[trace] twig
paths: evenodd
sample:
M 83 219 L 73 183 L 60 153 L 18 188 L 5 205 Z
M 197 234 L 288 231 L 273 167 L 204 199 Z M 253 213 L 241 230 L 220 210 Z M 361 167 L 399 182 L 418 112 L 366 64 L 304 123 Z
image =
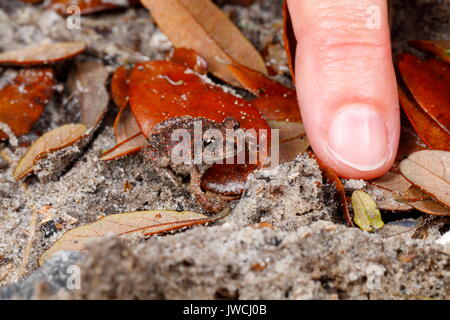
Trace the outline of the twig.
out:
M 17 275 L 18 279 L 22 278 L 27 272 L 27 268 L 29 263 L 30 257 L 32 251 L 35 233 L 36 233 L 36 229 L 38 217 L 38 211 L 34 209 L 33 208 L 31 217 L 30 228 L 29 237 L 26 246 L 24 250 L 23 258 L 18 271 Z

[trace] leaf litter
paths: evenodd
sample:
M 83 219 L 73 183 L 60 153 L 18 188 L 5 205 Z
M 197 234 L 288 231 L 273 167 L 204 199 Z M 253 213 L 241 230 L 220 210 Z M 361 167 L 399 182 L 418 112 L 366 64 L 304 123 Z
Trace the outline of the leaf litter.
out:
M 407 199 L 410 200 L 412 199 Z

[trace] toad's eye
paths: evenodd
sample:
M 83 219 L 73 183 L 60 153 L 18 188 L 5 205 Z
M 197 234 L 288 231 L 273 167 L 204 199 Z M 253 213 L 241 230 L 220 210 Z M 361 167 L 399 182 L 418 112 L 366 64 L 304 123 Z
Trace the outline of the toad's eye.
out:
M 225 129 L 231 129 L 235 130 L 239 129 L 240 125 L 240 124 L 237 120 L 232 117 L 228 117 L 223 120 L 222 124 Z
M 214 137 L 207 137 L 209 138 L 205 138 L 203 141 L 203 146 L 206 147 L 212 144 L 215 144 L 216 142 L 216 138 Z

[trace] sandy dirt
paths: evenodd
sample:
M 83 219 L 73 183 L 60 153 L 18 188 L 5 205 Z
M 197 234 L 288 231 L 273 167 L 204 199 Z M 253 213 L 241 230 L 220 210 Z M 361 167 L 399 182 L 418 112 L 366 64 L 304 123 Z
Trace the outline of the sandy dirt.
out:
M 18 146 L 13 141 L 0 143 L 0 298 L 129 298 L 152 299 L 156 298 L 243 299 L 367 299 L 450 298 L 450 248 L 435 243 L 449 228 L 449 221 L 441 218 L 425 217 L 418 213 L 383 213 L 386 226 L 374 235 L 346 227 L 333 196 L 333 186 L 323 185 L 320 171 L 314 161 L 303 155 L 270 171 L 260 171 L 250 175 L 243 197 L 231 203 L 231 214 L 224 220 L 171 235 L 153 237 L 149 239 L 111 237 L 91 244 L 87 253 L 62 252 L 38 269 L 37 260 L 64 232 L 110 214 L 142 210 L 161 209 L 203 211 L 189 191 L 186 183 L 176 186 L 157 169 L 152 167 L 138 154 L 113 162 L 101 162 L 98 155 L 114 145 L 112 124 L 116 110 L 111 102 L 110 111 L 88 145 L 74 151 L 77 157 L 61 176 L 45 183 L 34 176 L 18 183 L 12 178 L 12 171 L 27 148 Z M 60 16 L 39 6 L 24 5 L 19 1 L 1 1 L 0 6 L 0 51 L 53 41 L 77 40 L 86 42 L 88 49 L 81 57 L 101 60 L 111 71 L 121 64 L 163 58 L 172 45 L 154 25 L 147 11 L 141 7 L 83 17 L 81 30 L 68 30 Z M 448 38 L 450 7 L 447 1 L 398 1 L 391 1 L 394 51 L 406 49 L 405 40 L 419 38 Z M 260 51 L 270 42 L 282 47 L 280 1 L 261 0 L 248 8 L 225 5 L 224 9 Z M 20 138 L 18 144 L 34 140 L 39 135 L 62 124 L 78 121 L 78 107 L 66 100 L 64 85 L 70 63 L 60 66 L 56 94 L 31 134 Z M 70 274 L 67 270 L 74 265 L 81 269 L 81 290 L 68 290 L 67 283 Z M 286 84 L 291 84 L 285 62 L 281 59 L 276 79 Z M 12 80 L 14 69 L 2 68 L 0 72 L 0 87 Z M 348 192 L 365 187 L 365 182 L 352 180 L 344 183 Z

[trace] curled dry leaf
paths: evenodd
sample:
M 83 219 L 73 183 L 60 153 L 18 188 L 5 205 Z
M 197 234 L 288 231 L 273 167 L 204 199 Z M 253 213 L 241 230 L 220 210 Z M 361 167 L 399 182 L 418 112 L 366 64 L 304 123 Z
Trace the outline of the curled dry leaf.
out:
M 403 79 L 405 83 L 418 105 L 416 105 L 408 98 L 407 94 L 400 92 L 400 101 L 405 112 L 421 138 L 433 149 L 450 150 L 450 82 L 443 80 L 443 77 L 450 72 L 450 66 L 445 70 L 440 70 L 434 67 L 430 67 L 431 63 L 423 61 L 410 54 L 401 54 L 399 57 L 398 66 Z
M 14 179 L 21 179 L 30 174 L 34 171 L 33 167 L 37 161 L 51 153 L 74 144 L 84 136 L 87 130 L 86 126 L 82 124 L 69 124 L 57 128 L 43 135 L 34 142 L 25 154 L 20 160 L 14 171 Z
M 450 40 L 419 40 L 415 41 L 409 41 L 408 44 L 413 47 L 422 51 L 429 52 L 434 54 L 444 61 L 450 64 Z
M 122 66 L 117 68 L 111 80 L 111 92 L 113 100 L 119 109 L 119 111 L 114 122 L 114 132 L 116 139 L 116 144 L 112 149 L 108 150 L 101 155 L 101 160 L 104 161 L 116 160 L 117 159 L 139 151 L 148 143 L 131 111 L 129 103 L 129 75 L 131 71 Z
M 116 139 L 116 143 L 119 144 L 141 133 L 141 130 L 128 104 L 124 108 L 119 111 L 114 123 L 114 132 Z
M 226 66 L 235 61 L 266 74 L 267 72 L 264 61 L 259 53 L 240 31 L 216 5 L 209 0 L 167 0 L 163 1 L 157 0 L 141 0 L 142 4 L 149 10 L 157 24 L 173 43 L 177 47 L 182 47 L 193 49 L 206 59 L 210 71 L 216 76 L 229 83 L 239 85 Z
M 430 215 L 439 216 L 450 216 L 450 209 L 447 208 L 443 206 L 439 203 L 433 200 L 429 199 L 430 200 L 424 200 L 416 201 L 408 203 L 410 205 L 415 209 Z
M 236 63 L 228 67 L 236 78 L 245 88 L 258 97 L 251 102 L 267 121 L 271 129 L 278 129 L 280 136 L 280 163 L 293 160 L 297 155 L 306 151 L 310 145 L 309 144 L 301 117 L 295 90 L 287 87 L 277 82 L 270 79 L 263 74 Z
M 284 0 L 283 7 L 283 38 L 285 49 L 287 55 L 289 68 L 293 82 L 295 79 L 295 62 L 297 42 L 296 39 L 291 18 L 287 4 L 287 0 Z
M 402 175 L 395 172 L 390 171 L 382 177 L 376 180 L 371 181 L 371 184 L 366 188 L 366 192 L 376 200 L 379 209 L 393 211 L 408 211 L 414 209 L 431 215 L 442 216 L 448 215 L 450 211 L 432 199 L 426 194 L 419 189 L 415 187 Z
M 122 141 L 112 148 L 103 153 L 100 158 L 103 161 L 108 161 L 115 160 L 140 151 L 149 143 L 146 138 L 141 132 L 127 139 Z
M 450 209 L 443 206 L 431 198 L 430 196 L 419 189 L 417 187 L 411 186 L 408 191 L 400 195 L 400 197 L 396 200 L 404 202 L 411 206 L 415 209 L 430 215 L 441 216 L 450 216 Z
M 109 0 L 51 0 L 47 7 L 57 12 L 61 15 L 66 16 L 73 14 L 75 12 L 72 6 L 76 5 L 79 9 L 82 15 L 90 14 L 102 11 L 120 8 L 125 8 L 139 3 L 139 0 L 115 0 L 117 1 Z
M 30 66 L 45 65 L 54 63 L 65 60 L 70 59 L 84 51 L 85 47 L 85 44 L 81 42 L 62 42 L 60 43 L 53 43 L 39 46 L 29 47 L 22 49 L 0 53 L 0 65 L 21 66 Z
M 66 250 L 84 250 L 88 242 L 97 239 L 101 238 L 109 234 L 120 236 L 135 234 L 143 237 L 156 234 L 166 233 L 171 231 L 206 223 L 212 221 L 212 219 L 202 214 L 186 211 L 183 212 L 159 210 L 147 211 L 109 215 L 91 224 L 79 227 L 66 232 L 63 236 L 56 241 L 54 245 L 43 254 L 39 260 L 40 266 L 50 257 L 59 251 Z
M 354 212 L 354 221 L 362 230 L 372 232 L 377 230 L 381 228 L 384 224 L 381 217 L 381 214 L 374 200 L 366 193 L 362 191 L 357 190 L 352 193 L 352 204 Z
M 116 143 L 119 144 L 141 133 L 139 126 L 132 113 L 129 104 L 129 76 L 130 72 L 131 71 L 122 66 L 117 68 L 111 80 L 111 90 L 112 98 L 119 110 L 114 123 L 114 131 L 116 139 Z
M 412 154 L 400 164 L 400 168 L 401 172 L 410 182 L 446 207 L 450 209 L 450 169 L 450 152 L 434 150 L 424 150 Z
M 69 76 L 68 85 L 70 92 L 79 100 L 81 107 L 81 117 L 80 122 L 85 125 L 91 131 L 97 128 L 107 111 L 109 102 L 109 95 L 106 89 L 106 83 L 109 76 L 109 73 L 102 63 L 95 61 L 86 61 L 84 62 L 78 62 Z
M 31 129 L 34 123 L 39 119 L 47 104 L 51 98 L 53 93 L 54 77 L 52 70 L 45 68 L 25 69 L 21 70 L 13 81 L 9 84 L 3 87 L 0 91 L 0 123 L 6 123 L 16 136 L 27 134 Z M 9 138 L 8 135 L 0 130 L 0 140 Z
M 123 66 L 119 66 L 116 70 L 113 75 L 111 81 L 111 93 L 112 99 L 116 105 L 120 110 L 126 106 L 129 101 L 129 76 L 130 70 Z

